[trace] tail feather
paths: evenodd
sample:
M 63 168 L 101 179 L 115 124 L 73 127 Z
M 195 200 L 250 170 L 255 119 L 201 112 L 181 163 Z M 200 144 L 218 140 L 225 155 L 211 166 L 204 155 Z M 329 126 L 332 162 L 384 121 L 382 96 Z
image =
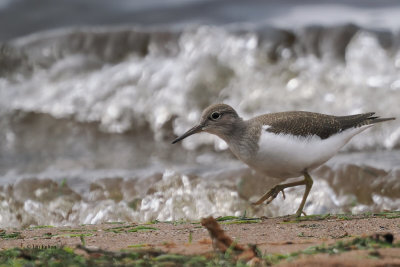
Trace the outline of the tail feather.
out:
M 345 130 L 349 128 L 360 127 L 373 124 L 396 119 L 394 117 L 386 118 L 381 118 L 378 116 L 373 116 L 376 114 L 373 112 L 369 112 L 371 113 L 366 113 L 360 114 L 341 117 L 339 117 L 340 119 L 341 130 Z
M 363 125 L 373 124 L 382 122 L 391 120 L 395 120 L 396 119 L 395 117 L 385 118 L 381 118 L 377 116 L 373 117 L 368 117 L 366 121 L 365 119 L 365 124 Z

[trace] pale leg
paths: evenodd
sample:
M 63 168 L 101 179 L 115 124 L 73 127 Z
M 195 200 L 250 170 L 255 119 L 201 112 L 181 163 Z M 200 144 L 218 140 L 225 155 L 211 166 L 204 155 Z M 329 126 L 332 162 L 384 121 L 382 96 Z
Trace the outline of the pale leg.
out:
M 284 189 L 292 187 L 301 185 L 305 185 L 306 186 L 304 194 L 300 205 L 295 215 L 296 217 L 300 217 L 303 211 L 304 206 L 306 202 L 306 200 L 311 189 L 313 184 L 313 180 L 307 172 L 305 172 L 304 175 L 304 180 L 299 181 L 290 183 L 277 185 L 275 186 L 265 194 L 257 201 L 252 205 L 258 205 L 262 203 L 266 200 L 268 199 L 267 204 L 269 204 L 272 200 L 276 198 L 279 192 L 283 191 Z
M 311 189 L 313 184 L 313 181 L 310 175 L 306 172 L 304 174 L 305 187 L 306 186 L 304 194 L 300 205 L 295 215 L 296 217 L 300 217 L 303 211 L 304 206 L 306 202 L 306 200 Z

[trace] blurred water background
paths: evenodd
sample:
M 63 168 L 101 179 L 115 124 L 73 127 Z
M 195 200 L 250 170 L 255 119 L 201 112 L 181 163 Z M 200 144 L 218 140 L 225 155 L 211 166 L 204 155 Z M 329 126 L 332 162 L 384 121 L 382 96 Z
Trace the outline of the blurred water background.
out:
M 252 207 L 250 203 L 279 181 L 256 174 L 233 157 L 224 143 L 213 136 L 204 134 L 194 136 L 177 145 L 169 143 L 195 123 L 206 106 L 218 102 L 230 103 L 245 119 L 262 113 L 292 110 L 304 110 L 340 115 L 374 111 L 383 116 L 400 116 L 400 4 L 396 1 L 295 1 L 153 0 L 149 1 L 69 0 L 0 0 L 0 227 L 21 227 L 33 225 L 52 225 L 89 224 L 111 221 L 194 220 L 207 215 L 279 216 L 294 213 L 300 202 L 304 188 L 287 189 L 285 201 L 280 196 L 268 206 Z M 312 173 L 315 181 L 305 209 L 308 214 L 394 210 L 400 207 L 400 119 L 372 128 L 356 137 L 333 159 Z

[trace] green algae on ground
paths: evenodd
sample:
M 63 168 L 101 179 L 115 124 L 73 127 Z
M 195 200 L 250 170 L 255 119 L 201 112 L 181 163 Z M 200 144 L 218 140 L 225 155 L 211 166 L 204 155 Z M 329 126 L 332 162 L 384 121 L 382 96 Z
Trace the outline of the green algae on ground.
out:
M 131 244 L 133 245 L 128 245 L 128 248 L 145 248 L 151 246 L 148 244 Z
M 47 232 L 49 233 L 45 233 L 41 236 L 45 238 L 50 238 L 54 236 L 53 233 Z
M 253 219 L 251 220 L 240 220 L 224 221 L 219 224 L 226 224 L 224 225 L 235 224 L 241 224 L 258 223 L 262 221 L 259 219 Z
M 48 232 L 43 234 L 42 237 L 43 238 L 47 239 L 55 237 L 65 237 L 70 238 L 74 237 L 89 236 L 93 236 L 93 233 L 67 233 L 59 234 Z M 40 238 L 40 236 L 35 236 L 35 238 Z
M 188 243 L 191 244 L 193 239 L 192 233 L 193 235 L 193 232 L 191 231 L 189 232 Z
M 390 242 L 380 239 L 376 239 L 372 237 L 359 237 L 346 241 L 339 241 L 331 245 L 326 245 L 324 244 L 316 246 L 312 246 L 304 250 L 291 253 L 287 254 L 266 254 L 263 258 L 267 264 L 276 264 L 283 260 L 291 260 L 296 258 L 301 255 L 327 254 L 333 255 L 334 254 L 338 254 L 349 251 L 354 250 L 369 250 L 374 251 L 379 248 L 400 248 L 400 242 L 393 244 Z
M 389 219 L 393 219 L 400 218 L 400 211 L 384 211 L 386 212 L 377 213 L 373 214 L 373 216 L 385 218 Z
M 142 225 L 143 226 L 137 226 L 133 228 L 127 230 L 127 232 L 131 232 L 146 231 L 159 230 L 158 228 L 146 226 Z
M 158 228 L 148 226 L 144 225 L 138 225 L 140 226 L 134 225 L 127 225 L 129 226 L 124 226 L 114 227 L 106 229 L 104 230 L 107 232 L 121 233 L 130 232 L 147 231 L 158 230 Z
M 0 230 L 0 238 L 3 239 L 20 239 L 22 238 L 21 233 L 22 232 L 15 232 L 17 231 L 10 233 L 8 233 L 4 230 Z
M 74 253 L 73 249 L 65 248 L 54 248 L 49 248 L 44 249 L 32 248 L 16 248 L 0 251 L 0 266 L 11 266 L 15 267 L 20 266 L 85 266 L 87 260 L 82 256 Z
M 10 266 L 14 267 L 21 266 L 108 266 L 228 266 L 244 266 L 244 264 L 237 263 L 234 258 L 225 259 L 224 255 L 218 254 L 214 254 L 209 256 L 197 255 L 188 255 L 172 254 L 154 250 L 141 250 L 117 252 L 105 251 L 93 251 L 93 254 L 88 250 L 84 250 L 90 253 L 87 257 L 77 253 L 77 249 L 67 247 L 53 248 L 46 249 L 16 248 L 0 251 L 0 266 Z
M 292 216 L 287 217 L 283 217 L 284 221 L 280 223 L 284 224 L 289 223 L 296 223 L 308 221 L 334 220 L 348 220 L 361 219 L 376 218 L 380 218 L 393 219 L 400 218 L 400 211 L 383 211 L 385 212 L 374 213 L 368 212 L 360 214 L 324 214 L 320 214 L 303 216 L 295 218 L 291 217 Z
M 156 224 L 160 222 L 159 220 L 154 220 L 150 221 L 143 224 L 148 225 Z
M 150 245 L 144 244 L 139 244 L 135 245 L 130 245 L 129 248 L 141 248 L 137 250 L 116 252 L 100 250 L 91 250 L 83 246 L 79 246 L 75 249 L 67 247 L 16 248 L 0 251 L 0 266 L 107 266 L 230 266 L 245 266 L 245 263 L 237 261 L 234 253 L 213 253 L 205 255 L 185 255 L 165 253 L 159 250 L 149 249 L 145 249 Z M 362 238 L 360 237 L 345 241 L 340 241 L 330 245 L 325 245 L 313 246 L 301 251 L 285 254 L 266 254 L 262 256 L 262 265 L 269 265 L 276 264 L 284 260 L 293 260 L 302 255 L 327 254 L 338 254 L 353 250 L 370 250 L 369 257 L 379 258 L 380 256 L 376 249 L 383 248 L 400 248 L 400 243 L 391 244 L 390 240 L 381 236 L 373 237 Z M 82 256 L 79 250 L 85 250 L 88 256 Z
M 302 216 L 295 219 L 296 222 L 305 221 L 316 221 L 328 219 L 331 215 L 331 214 L 327 213 L 329 214 L 317 215 L 312 215 Z
M 384 212 L 374 213 L 368 212 L 360 214 L 341 214 L 331 215 L 327 218 L 330 219 L 348 220 L 359 219 L 378 218 L 382 218 L 391 219 L 400 218 L 400 211 L 382 211 Z
M 257 223 L 261 222 L 261 219 L 259 218 L 248 218 L 243 216 L 239 217 L 235 216 L 223 216 L 225 217 L 220 217 L 215 220 L 222 224 L 242 224 L 253 223 Z
M 223 221 L 232 220 L 239 219 L 239 217 L 235 216 L 222 216 L 224 217 L 220 217 L 216 218 L 216 221 L 220 222 Z
M 80 236 L 81 245 L 85 247 L 86 246 L 86 242 L 85 237 L 83 234 L 81 235 Z
M 34 226 L 27 228 L 30 230 L 40 229 L 49 228 L 54 228 L 54 226 L 50 225 L 37 225 L 39 226 Z
M 75 234 L 69 234 L 55 235 L 56 237 L 60 236 L 58 237 L 84 237 L 93 236 L 93 234 L 91 233 L 79 233 Z
M 99 230 L 95 229 L 58 229 L 59 232 L 71 232 L 69 233 L 78 232 L 96 232 Z

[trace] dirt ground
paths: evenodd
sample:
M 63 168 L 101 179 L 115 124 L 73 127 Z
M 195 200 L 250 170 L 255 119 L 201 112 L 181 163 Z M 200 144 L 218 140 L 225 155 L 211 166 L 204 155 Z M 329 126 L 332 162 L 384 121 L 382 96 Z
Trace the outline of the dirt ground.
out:
M 165 252 L 183 254 L 204 254 L 213 250 L 212 242 L 208 232 L 199 222 L 181 222 L 153 222 L 145 224 L 127 223 L 111 223 L 95 225 L 82 225 L 71 227 L 62 227 L 40 226 L 20 230 L 12 229 L 0 230 L 9 235 L 14 233 L 16 238 L 0 239 L 0 249 L 4 249 L 16 247 L 29 248 L 39 248 L 68 246 L 73 247 L 83 243 L 86 247 L 95 249 L 97 248 L 110 251 L 148 249 L 159 249 Z M 227 235 L 240 244 L 255 244 L 263 255 L 268 254 L 285 254 L 304 250 L 312 246 L 327 245 L 360 237 L 366 237 L 377 233 L 384 234 L 389 233 L 393 234 L 395 244 L 400 242 L 400 212 L 390 213 L 355 215 L 340 215 L 310 216 L 294 221 L 289 221 L 285 218 L 261 218 L 257 219 L 229 218 L 220 218 L 218 222 Z M 393 247 L 370 249 L 359 249 L 355 248 L 349 251 L 334 253 L 319 253 L 303 254 L 292 259 L 279 261 L 279 265 L 286 266 L 348 266 L 400 266 L 400 246 Z

